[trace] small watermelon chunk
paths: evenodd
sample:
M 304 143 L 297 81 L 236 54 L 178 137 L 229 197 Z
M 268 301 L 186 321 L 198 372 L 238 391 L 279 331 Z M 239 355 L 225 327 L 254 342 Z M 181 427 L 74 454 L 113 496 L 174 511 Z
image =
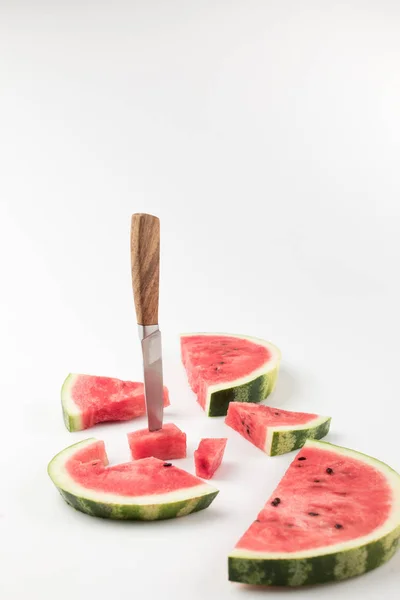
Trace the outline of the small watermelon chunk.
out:
M 223 457 L 227 441 L 227 438 L 203 438 L 194 453 L 196 475 L 204 479 L 211 479 L 221 464 Z
M 143 429 L 128 433 L 128 442 L 130 447 L 132 459 L 135 460 L 150 457 L 154 457 L 163 460 L 177 459 L 186 457 L 186 434 L 179 429 L 175 424 L 170 423 L 164 425 L 161 430 L 151 432 L 147 429 Z
M 231 334 L 198 333 L 181 335 L 181 358 L 187 373 L 189 384 L 196 395 L 198 402 L 208 416 L 226 416 L 229 403 L 233 401 L 242 402 L 259 402 L 265 399 L 274 389 L 278 374 L 281 356 L 279 349 L 269 342 L 256 338 L 241 335 Z
M 314 440 L 307 440 L 304 446 L 296 456 L 279 484 L 255 520 L 239 541 L 229 557 L 229 580 L 243 583 L 274 586 L 300 586 L 341 580 L 364 573 L 381 565 L 392 557 L 399 545 L 400 535 L 400 476 L 384 463 L 353 450 Z
M 90 515 L 105 518 L 127 520 L 155 520 L 179 517 L 207 508 L 218 494 L 218 490 L 183 470 L 173 466 L 166 468 L 164 462 L 155 458 L 149 458 L 109 467 L 104 442 L 91 437 L 65 449 L 54 457 L 48 467 L 48 474 L 66 502 L 77 510 Z
M 252 403 L 230 402 L 225 423 L 266 453 L 272 456 L 286 453 L 303 446 L 307 438 L 319 439 L 327 435 L 330 427 L 331 418 L 314 414 L 288 411 Z
M 64 420 L 66 426 L 69 431 L 77 431 L 89 428 L 97 423 L 112 421 L 127 421 L 146 414 L 146 408 L 144 390 L 144 384 L 139 382 L 124 381 L 112 378 L 79 374 L 69 374 L 62 387 L 61 397 Z M 168 389 L 164 386 L 164 406 L 170 406 Z

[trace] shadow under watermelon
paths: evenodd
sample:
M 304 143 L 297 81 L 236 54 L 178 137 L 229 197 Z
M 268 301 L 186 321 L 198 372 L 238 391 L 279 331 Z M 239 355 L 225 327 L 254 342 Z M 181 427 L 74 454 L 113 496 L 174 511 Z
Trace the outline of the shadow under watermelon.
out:
M 280 367 L 279 373 L 275 389 L 262 403 L 279 408 L 284 408 L 294 395 L 299 395 L 299 381 L 292 369 L 288 369 L 285 367 Z

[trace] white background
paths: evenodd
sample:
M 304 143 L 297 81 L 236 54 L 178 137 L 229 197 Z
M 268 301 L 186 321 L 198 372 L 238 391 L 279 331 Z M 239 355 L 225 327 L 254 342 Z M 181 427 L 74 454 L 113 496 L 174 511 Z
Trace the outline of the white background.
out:
M 272 339 L 283 352 L 282 373 L 271 403 L 284 408 L 333 415 L 331 441 L 375 455 L 399 470 L 398 421 L 399 404 L 400 118 L 400 4 L 396 1 L 247 0 L 91 1 L 0 1 L 0 114 L 1 390 L 0 597 L 5 600 L 69 600 L 154 597 L 202 599 L 302 598 L 398 598 L 400 587 L 400 552 L 389 564 L 363 577 L 335 585 L 293 592 L 249 589 L 227 582 L 226 556 L 266 500 L 292 458 L 288 455 L 271 460 L 218 421 L 207 420 L 190 392 L 179 359 L 178 332 L 195 330 L 238 332 Z M 225 462 L 214 481 L 222 492 L 208 510 L 176 521 L 148 524 L 104 522 L 75 512 L 62 502 L 46 473 L 47 463 L 62 447 L 93 434 L 106 440 L 112 461 L 128 459 L 125 432 L 144 425 L 146 421 L 100 427 L 70 435 L 61 423 L 60 386 L 69 371 L 140 379 L 141 361 L 130 282 L 129 233 L 131 213 L 140 211 L 158 214 L 162 228 L 162 270 L 160 320 L 164 337 L 165 377 L 173 403 L 165 417 L 183 427 L 189 437 L 189 457 L 181 465 L 193 470 L 192 453 L 201 435 L 229 435 Z

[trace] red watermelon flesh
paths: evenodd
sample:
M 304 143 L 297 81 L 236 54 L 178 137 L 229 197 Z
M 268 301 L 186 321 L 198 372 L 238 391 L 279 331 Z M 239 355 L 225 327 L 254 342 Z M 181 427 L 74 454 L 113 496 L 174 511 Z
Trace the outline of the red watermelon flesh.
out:
M 96 441 L 91 445 L 75 453 L 66 464 L 66 469 L 70 477 L 85 488 L 125 496 L 145 496 L 155 494 L 162 494 L 179 489 L 188 488 L 199 485 L 199 479 L 184 471 L 175 467 L 171 468 L 164 466 L 164 462 L 156 458 L 150 457 L 128 463 L 107 467 L 108 461 L 103 441 Z
M 392 493 L 385 476 L 374 467 L 349 456 L 338 456 L 337 452 L 329 450 L 329 443 L 324 450 L 321 442 L 315 448 L 309 441 L 307 445 L 300 451 L 290 466 L 280 483 L 267 502 L 257 518 L 239 541 L 236 547 L 256 552 L 273 553 L 291 553 L 333 545 L 358 538 L 368 534 L 383 524 L 387 519 L 391 510 Z
M 154 457 L 163 460 L 177 459 L 186 457 L 186 434 L 181 431 L 175 424 L 170 423 L 164 425 L 161 430 L 151 432 L 147 429 L 138 430 L 128 434 L 128 442 L 130 447 L 131 455 L 134 460 L 141 459 L 147 457 Z
M 196 475 L 204 479 L 208 479 L 212 478 L 214 474 L 221 464 L 223 457 L 227 441 L 227 438 L 203 438 L 200 442 L 198 449 L 194 452 Z
M 287 411 L 259 404 L 250 403 L 230 402 L 225 423 L 235 430 L 258 447 L 264 450 L 266 441 L 267 431 L 269 426 L 278 427 L 280 426 L 305 424 L 315 419 L 319 416 L 315 414 Z
M 72 431 L 86 429 L 98 423 L 110 421 L 121 421 L 130 420 L 146 414 L 146 408 L 144 390 L 144 384 L 139 382 L 125 381 L 113 378 L 78 374 L 70 374 L 64 384 L 62 392 L 62 402 L 66 426 Z M 164 386 L 164 406 L 170 405 L 168 389 Z
M 269 348 L 263 345 L 255 343 L 252 339 L 238 336 L 194 334 L 181 336 L 181 357 L 187 373 L 189 383 L 203 409 L 206 405 L 207 387 L 211 385 L 238 380 L 250 375 L 258 369 L 262 368 L 271 358 L 271 352 Z
M 225 423 L 239 433 L 246 439 L 265 452 L 270 455 L 282 454 L 302 447 L 307 438 L 319 439 L 327 435 L 330 425 L 331 417 L 324 417 L 315 414 L 289 411 L 253 403 L 230 402 Z

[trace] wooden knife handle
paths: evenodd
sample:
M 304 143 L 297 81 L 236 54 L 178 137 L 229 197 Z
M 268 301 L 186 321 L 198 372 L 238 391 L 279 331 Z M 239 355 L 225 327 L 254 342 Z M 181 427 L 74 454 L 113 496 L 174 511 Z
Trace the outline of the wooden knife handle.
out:
M 131 226 L 131 260 L 132 280 L 134 299 L 138 325 L 153 325 L 158 324 L 159 282 L 160 240 L 160 223 L 158 218 L 149 214 L 138 213 L 132 215 Z

